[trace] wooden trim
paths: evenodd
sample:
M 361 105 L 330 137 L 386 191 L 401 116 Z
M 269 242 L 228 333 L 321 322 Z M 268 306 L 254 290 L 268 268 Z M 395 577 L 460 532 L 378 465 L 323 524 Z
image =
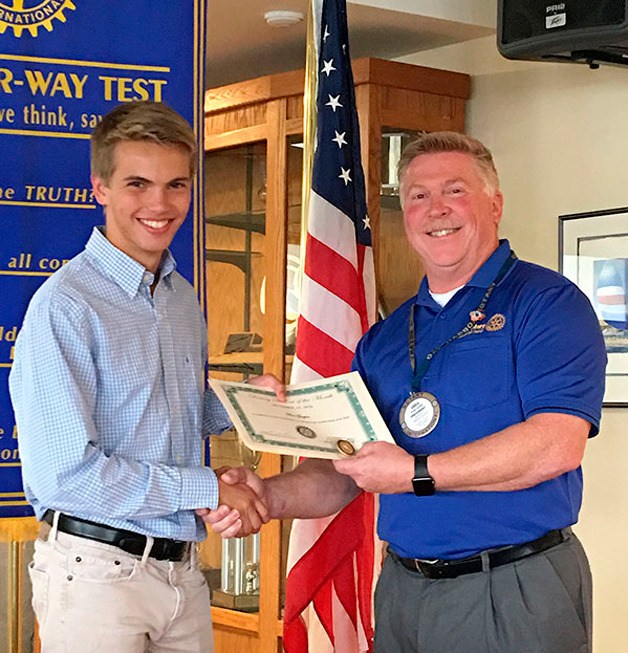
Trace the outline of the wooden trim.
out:
M 380 219 L 381 152 L 382 148 L 382 140 L 381 136 L 382 124 L 381 95 L 380 90 L 377 86 L 363 85 L 356 88 L 356 102 L 360 125 L 361 154 L 366 186 L 366 193 L 367 209 L 370 220 L 375 272 L 378 268 Z M 376 273 L 376 296 L 379 296 L 377 287 L 378 282 Z
M 264 370 L 284 379 L 285 366 L 285 300 L 287 240 L 287 139 L 285 130 L 286 110 L 286 99 L 279 99 L 268 103 L 267 109 L 268 123 L 268 131 L 274 135 L 267 143 L 266 235 L 264 240 L 266 280 L 266 287 L 264 326 Z
M 384 110 L 381 112 L 382 116 L 382 126 L 391 127 L 402 127 L 407 130 L 418 131 L 464 131 L 464 106 L 462 106 L 460 113 L 453 111 L 448 114 L 437 115 L 434 113 L 427 113 L 410 109 L 404 110 Z M 460 100 L 461 104 L 464 102 Z
M 252 104 L 285 97 L 303 94 L 304 88 L 304 70 L 297 70 L 284 73 L 264 76 L 251 80 L 247 80 L 228 85 L 207 90 L 205 94 L 205 112 L 207 113 L 225 109 L 229 109 L 247 104 Z
M 427 92 L 466 99 L 470 97 L 470 76 L 465 74 L 373 58 L 364 58 L 353 61 L 352 66 L 355 85 L 372 84 Z M 304 94 L 304 69 L 261 77 L 207 90 L 205 96 L 205 114 L 245 105 L 264 102 L 274 99 Z
M 264 240 L 266 279 L 266 306 L 263 331 L 264 343 L 264 371 L 274 373 L 279 379 L 284 379 L 285 371 L 285 301 L 287 241 L 287 144 L 286 126 L 287 100 L 283 98 L 268 102 L 267 109 L 268 130 L 274 137 L 268 141 L 267 152 L 266 236 Z M 275 627 L 280 610 L 278 587 L 280 564 L 281 524 L 277 519 L 262 527 L 261 536 L 260 587 L 260 652 L 274 653 L 279 649 Z M 261 476 L 271 476 L 281 472 L 281 456 L 264 454 L 260 466 Z
M 303 118 L 294 118 L 286 121 L 285 126 L 286 135 L 303 134 Z
M 281 536 L 281 521 L 273 520 L 262 527 L 261 533 L 260 582 L 260 622 L 258 631 L 260 643 L 259 649 L 260 653 L 274 653 L 279 650 L 278 643 L 278 638 L 282 636 L 282 622 L 277 619 L 281 609 L 279 591 Z M 259 472 L 263 478 L 281 473 L 281 456 L 265 453 L 262 457 Z
M 259 630 L 260 622 L 259 614 L 255 613 L 249 613 L 213 606 L 211 607 L 212 619 L 214 624 L 257 634 Z
M 268 130 L 266 125 L 255 125 L 257 126 L 248 127 L 224 133 L 205 135 L 204 142 L 204 150 L 208 151 L 243 145 L 256 142 L 267 140 Z
M 355 84 L 373 84 L 403 89 L 428 92 L 434 94 L 467 99 L 470 95 L 470 76 L 466 74 L 403 63 L 373 58 L 362 58 L 354 61 L 352 65 Z

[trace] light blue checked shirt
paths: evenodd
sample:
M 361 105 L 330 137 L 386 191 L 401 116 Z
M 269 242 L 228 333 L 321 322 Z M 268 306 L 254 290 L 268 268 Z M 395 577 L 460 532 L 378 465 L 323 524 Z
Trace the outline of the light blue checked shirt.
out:
M 193 509 L 217 506 L 218 484 L 213 470 L 202 466 L 203 435 L 222 432 L 231 425 L 226 413 L 211 389 L 206 389 L 205 368 L 207 349 L 206 325 L 193 288 L 175 269 L 175 263 L 169 251 L 164 255 L 154 296 L 149 293 L 154 274 L 108 242 L 100 229 L 94 229 L 84 251 L 49 278 L 33 296 L 17 341 L 9 385 L 17 422 L 25 493 L 40 520 L 47 509 L 154 536 L 190 541 L 205 538 L 205 528 Z

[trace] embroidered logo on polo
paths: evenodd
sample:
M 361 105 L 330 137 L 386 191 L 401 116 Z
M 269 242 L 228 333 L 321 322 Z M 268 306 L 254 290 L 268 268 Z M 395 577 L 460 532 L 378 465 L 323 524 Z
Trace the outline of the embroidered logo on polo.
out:
M 497 313 L 492 316 L 486 324 L 486 330 L 491 332 L 500 330 L 505 327 L 506 322 L 506 318 L 502 313 Z
M 502 330 L 506 323 L 506 318 L 503 314 L 499 313 L 494 314 L 488 321 L 488 322 L 480 324 L 478 321 L 485 318 L 485 315 L 477 316 L 478 311 L 470 311 L 470 318 L 473 325 L 468 335 L 471 334 L 478 334 L 485 331 L 492 332 Z

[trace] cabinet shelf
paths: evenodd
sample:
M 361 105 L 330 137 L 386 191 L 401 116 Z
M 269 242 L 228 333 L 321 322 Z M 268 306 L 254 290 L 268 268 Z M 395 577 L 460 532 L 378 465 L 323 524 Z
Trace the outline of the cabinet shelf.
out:
M 263 373 L 263 352 L 237 352 L 226 354 L 210 355 L 209 360 L 209 369 L 214 371 L 227 372 L 235 372 L 247 375 L 258 375 Z M 286 355 L 286 365 L 289 366 L 293 363 L 293 355 Z
M 212 216 L 206 216 L 205 220 L 206 224 L 228 227 L 245 231 L 254 232 L 261 234 L 265 234 L 265 225 L 266 217 L 264 212 L 236 212 L 232 213 Z
M 225 263 L 233 265 L 239 268 L 244 272 L 250 271 L 250 263 L 252 258 L 261 256 L 261 253 L 257 252 L 248 252 L 236 250 L 216 249 L 205 249 L 205 260 L 215 262 Z

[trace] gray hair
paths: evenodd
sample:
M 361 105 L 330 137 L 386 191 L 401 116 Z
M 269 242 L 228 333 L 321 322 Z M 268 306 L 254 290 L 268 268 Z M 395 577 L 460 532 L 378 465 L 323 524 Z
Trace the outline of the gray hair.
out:
M 407 145 L 402 152 L 398 165 L 398 177 L 401 186 L 408 167 L 417 156 L 434 153 L 453 152 L 458 152 L 470 155 L 474 160 L 480 174 L 484 179 L 486 191 L 493 192 L 499 190 L 499 179 L 491 153 L 481 142 L 465 134 L 451 131 L 442 131 L 421 134 L 418 138 Z

